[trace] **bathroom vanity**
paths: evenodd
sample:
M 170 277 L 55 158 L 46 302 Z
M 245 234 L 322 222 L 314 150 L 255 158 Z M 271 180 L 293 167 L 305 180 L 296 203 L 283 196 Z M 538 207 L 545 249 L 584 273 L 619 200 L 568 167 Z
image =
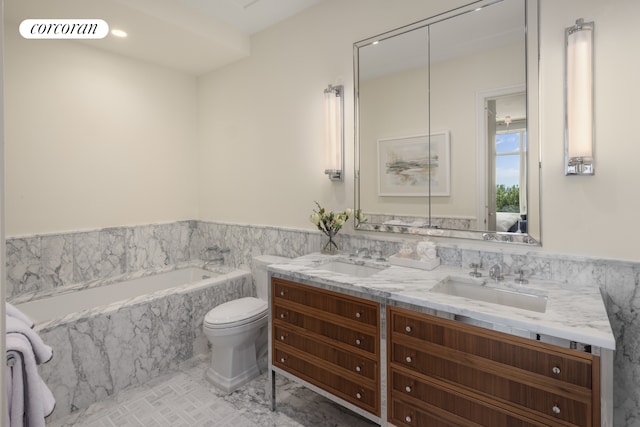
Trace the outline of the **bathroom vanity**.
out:
M 274 397 L 276 373 L 298 382 L 381 425 L 412 426 L 432 425 L 553 426 L 612 426 L 612 366 L 615 343 L 599 289 L 532 280 L 526 284 L 516 284 L 512 275 L 498 284 L 487 277 L 471 278 L 466 270 L 445 266 L 429 271 L 316 254 L 293 259 L 289 264 L 271 265 L 271 306 L 269 366 Z M 272 397 L 274 411 L 277 403 Z

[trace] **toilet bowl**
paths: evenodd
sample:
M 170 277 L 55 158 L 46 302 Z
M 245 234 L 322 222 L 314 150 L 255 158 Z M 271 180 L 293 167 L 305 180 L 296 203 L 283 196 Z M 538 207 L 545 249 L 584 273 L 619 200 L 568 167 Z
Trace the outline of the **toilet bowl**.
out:
M 253 259 L 254 270 L 253 274 L 258 298 L 246 297 L 224 303 L 213 308 L 205 316 L 203 324 L 203 331 L 211 345 L 211 362 L 205 374 L 208 381 L 218 388 L 229 393 L 240 387 L 260 374 L 259 359 L 266 359 L 267 343 L 268 305 L 267 301 L 268 285 L 268 277 L 267 266 L 274 263 L 285 262 L 290 259 L 271 256 L 260 256 Z

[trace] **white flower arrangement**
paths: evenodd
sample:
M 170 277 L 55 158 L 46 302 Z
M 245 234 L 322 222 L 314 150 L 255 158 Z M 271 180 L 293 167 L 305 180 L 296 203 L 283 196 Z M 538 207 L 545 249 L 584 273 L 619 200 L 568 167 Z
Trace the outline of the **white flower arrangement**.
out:
M 310 217 L 310 221 L 315 224 L 318 229 L 331 238 L 333 236 L 337 233 L 352 214 L 353 210 L 349 208 L 342 212 L 336 213 L 324 208 L 317 202 L 315 202 L 317 206 L 317 210 L 314 210 Z
M 337 253 L 338 249 L 336 244 L 333 240 L 334 237 L 343 226 L 349 218 L 354 213 L 354 209 L 348 208 L 342 212 L 335 213 L 322 207 L 318 202 L 315 202 L 317 207 L 310 216 L 310 221 L 322 232 L 329 237 L 329 241 L 325 246 L 322 252 L 329 253 Z M 366 217 L 362 214 L 360 210 L 356 210 L 356 218 L 362 222 L 366 221 Z

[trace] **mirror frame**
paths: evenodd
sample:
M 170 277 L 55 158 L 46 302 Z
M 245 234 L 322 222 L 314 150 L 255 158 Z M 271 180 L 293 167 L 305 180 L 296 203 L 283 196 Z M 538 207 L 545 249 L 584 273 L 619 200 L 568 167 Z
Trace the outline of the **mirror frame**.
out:
M 526 103 L 527 125 L 527 215 L 528 233 L 515 233 L 475 230 L 465 230 L 430 227 L 417 227 L 409 225 L 393 225 L 364 222 L 354 219 L 354 228 L 359 231 L 374 231 L 438 237 L 447 237 L 507 243 L 541 246 L 540 189 L 541 189 L 540 174 L 541 163 L 539 109 L 539 0 L 525 0 L 525 63 L 527 98 Z M 357 42 L 353 44 L 354 76 L 354 203 L 356 211 L 362 209 L 360 202 L 360 156 L 359 51 L 361 47 L 445 20 L 453 18 L 458 15 L 469 12 L 479 7 L 489 6 L 506 0 L 479 0 L 434 16 Z M 538 194 L 538 199 L 532 204 L 531 193 Z M 429 218 L 431 215 L 431 201 L 428 205 Z M 366 216 L 366 211 L 362 211 Z

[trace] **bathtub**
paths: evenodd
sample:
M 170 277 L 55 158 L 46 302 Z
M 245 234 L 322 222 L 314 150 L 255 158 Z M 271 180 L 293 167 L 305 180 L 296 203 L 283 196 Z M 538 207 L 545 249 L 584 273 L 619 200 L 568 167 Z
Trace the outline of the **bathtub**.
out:
M 40 373 L 56 398 L 56 408 L 50 419 L 56 419 L 101 400 L 131 385 L 138 385 L 178 367 L 182 363 L 208 351 L 208 342 L 202 331 L 203 319 L 208 310 L 224 302 L 246 296 L 255 296 L 251 272 L 222 267 L 212 270 L 189 266 L 155 274 L 144 272 L 130 275 L 122 281 L 97 281 L 81 288 L 69 288 L 36 300 L 14 304 L 36 322 L 35 329 L 55 353 L 51 361 L 39 367 Z

